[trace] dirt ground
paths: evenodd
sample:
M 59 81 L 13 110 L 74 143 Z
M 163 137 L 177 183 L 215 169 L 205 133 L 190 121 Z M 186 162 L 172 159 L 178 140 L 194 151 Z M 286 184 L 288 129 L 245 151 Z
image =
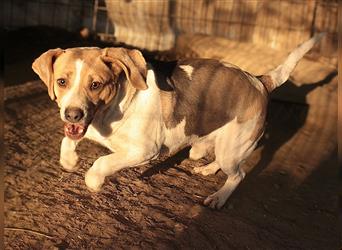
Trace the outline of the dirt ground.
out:
M 204 198 L 215 191 L 224 183 L 225 177 L 223 173 L 206 177 L 191 173 L 192 167 L 204 164 L 208 159 L 193 162 L 187 159 L 188 150 L 184 150 L 170 159 L 160 158 L 147 165 L 123 170 L 106 180 L 103 190 L 96 194 L 88 192 L 84 182 L 84 174 L 97 157 L 106 154 L 107 150 L 89 141 L 83 141 L 78 149 L 80 157 L 80 169 L 74 173 L 64 172 L 59 164 L 59 148 L 63 134 L 62 123 L 59 117 L 57 105 L 50 101 L 45 88 L 39 81 L 32 81 L 23 85 L 8 86 L 5 91 L 5 144 L 6 148 L 5 165 L 5 249 L 339 249 L 341 245 L 336 208 L 338 204 L 337 193 L 337 145 L 336 138 L 337 84 L 336 69 L 324 65 L 325 69 L 311 76 L 314 81 L 307 81 L 299 76 L 277 92 L 275 96 L 285 95 L 294 88 L 299 102 L 290 102 L 274 97 L 270 103 L 267 130 L 259 146 L 242 166 L 249 173 L 221 210 L 212 210 L 202 205 Z M 9 85 L 34 79 L 32 74 L 27 68 L 33 57 L 39 54 L 39 50 L 17 49 L 13 46 L 11 53 L 16 54 L 18 59 L 8 62 L 5 82 Z

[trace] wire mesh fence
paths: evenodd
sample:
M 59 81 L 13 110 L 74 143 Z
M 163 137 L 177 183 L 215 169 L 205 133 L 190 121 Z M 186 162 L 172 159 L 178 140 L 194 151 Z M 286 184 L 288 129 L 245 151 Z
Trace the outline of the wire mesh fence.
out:
M 141 48 L 152 50 L 166 50 L 175 46 L 178 37 L 183 34 L 202 34 L 221 37 L 240 42 L 248 42 L 265 45 L 277 49 L 285 49 L 289 50 L 315 33 L 325 31 L 328 36 L 320 43 L 319 52 L 326 57 L 334 57 L 337 50 L 337 0 L 323 1 L 318 0 L 304 1 L 293 0 L 255 1 L 221 0 L 198 0 L 194 1 L 170 0 L 161 1 L 147 0 L 31 0 L 8 0 L 2 3 L 4 11 L 0 18 L 4 26 L 10 29 L 23 26 L 44 25 L 62 28 L 71 31 L 76 31 L 84 27 L 89 28 L 103 40 L 108 41 L 118 41 Z
M 131 1 L 105 0 L 109 17 L 115 25 L 115 36 L 117 40 L 143 48 L 161 50 L 173 47 L 178 36 L 184 34 L 202 34 L 223 37 L 234 41 L 261 44 L 273 48 L 290 50 L 317 32 L 327 31 L 327 35 L 320 47 L 324 47 L 324 55 L 329 56 L 335 53 L 337 46 L 337 1 L 296 1 L 292 0 L 256 1 L 247 1 L 229 0 L 225 1 L 211 0 L 184 1 L 180 0 L 158 1 Z
M 23 0 L 7 0 L 2 3 L 4 11 L 0 18 L 2 23 L 5 28 L 10 29 L 28 26 L 34 26 L 41 25 L 62 28 L 69 31 L 76 31 L 84 27 L 93 28 L 93 17 L 95 12 L 94 4 L 94 0 L 31 0 L 27 1 Z M 113 33 L 113 30 L 108 30 L 108 22 L 106 12 L 102 12 L 97 19 L 96 25 L 94 28 L 99 32 L 105 32 L 105 31 Z

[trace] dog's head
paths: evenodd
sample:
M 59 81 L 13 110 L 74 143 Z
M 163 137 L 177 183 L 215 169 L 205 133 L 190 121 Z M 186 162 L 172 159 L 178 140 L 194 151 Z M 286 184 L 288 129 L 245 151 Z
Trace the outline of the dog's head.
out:
M 43 82 L 47 85 L 50 98 L 56 101 L 60 109 L 61 118 L 65 123 L 64 129 L 65 135 L 72 139 L 77 140 L 83 137 L 97 110 L 101 107 L 109 103 L 117 95 L 119 84 L 126 82 L 139 90 L 147 89 L 146 78 L 147 71 L 145 59 L 138 50 L 130 50 L 123 48 L 74 48 L 65 50 L 57 48 L 58 49 L 52 49 L 44 53 L 33 62 L 32 66 L 33 70 L 37 73 Z

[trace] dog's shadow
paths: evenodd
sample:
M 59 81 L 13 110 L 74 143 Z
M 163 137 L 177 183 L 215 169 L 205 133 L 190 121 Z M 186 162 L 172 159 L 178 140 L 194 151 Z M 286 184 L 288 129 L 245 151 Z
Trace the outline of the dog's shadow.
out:
M 296 102 L 284 101 L 274 99 L 270 101 L 268 108 L 267 122 L 265 134 L 258 144 L 258 147 L 263 146 L 261 158 L 249 175 L 252 176 L 258 175 L 261 171 L 267 167 L 272 160 L 275 153 L 294 136 L 305 123 L 310 106 L 307 103 L 307 95 L 318 87 L 321 87 L 331 82 L 332 79 L 337 75 L 337 71 L 334 70 L 323 79 L 317 82 L 311 83 L 305 83 L 298 87 L 293 81 L 289 80 L 280 88 L 276 90 L 275 95 L 283 95 L 287 93 L 295 93 L 296 97 Z M 189 157 L 190 146 L 182 150 L 176 154 L 160 162 L 158 162 L 141 174 L 141 178 L 148 178 L 156 174 L 167 171 L 170 168 L 174 168 L 189 175 L 192 173 L 176 166 Z
M 178 167 L 176 166 L 178 165 L 184 160 L 188 158 L 189 156 L 190 147 L 186 147 L 172 156 L 168 157 L 164 160 L 160 161 L 157 161 L 154 165 L 152 161 L 152 167 L 151 167 L 146 170 L 141 174 L 141 178 L 148 178 L 156 174 L 164 172 L 171 168 L 173 168 L 188 175 L 188 176 L 192 175 L 191 172 Z
M 257 175 L 270 164 L 276 152 L 291 139 L 305 124 L 310 107 L 307 101 L 307 95 L 315 89 L 330 83 L 333 78 L 337 75 L 337 71 L 334 70 L 327 75 L 324 79 L 313 83 L 304 83 L 299 86 L 289 79 L 284 85 L 271 94 L 271 100 L 268 107 L 268 112 L 266 122 L 266 129 L 264 135 L 258 144 L 258 147 L 262 147 L 261 158 L 251 171 L 248 176 L 252 178 L 252 177 Z M 294 101 L 286 101 L 280 100 L 275 96 L 282 96 L 291 95 L 291 93 L 295 96 Z

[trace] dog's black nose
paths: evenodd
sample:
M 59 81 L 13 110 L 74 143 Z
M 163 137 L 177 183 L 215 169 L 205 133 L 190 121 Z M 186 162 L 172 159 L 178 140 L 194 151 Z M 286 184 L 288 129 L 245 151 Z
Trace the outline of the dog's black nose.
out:
M 65 110 L 65 117 L 68 121 L 72 123 L 76 123 L 78 122 L 84 117 L 84 113 L 80 108 L 70 107 Z

